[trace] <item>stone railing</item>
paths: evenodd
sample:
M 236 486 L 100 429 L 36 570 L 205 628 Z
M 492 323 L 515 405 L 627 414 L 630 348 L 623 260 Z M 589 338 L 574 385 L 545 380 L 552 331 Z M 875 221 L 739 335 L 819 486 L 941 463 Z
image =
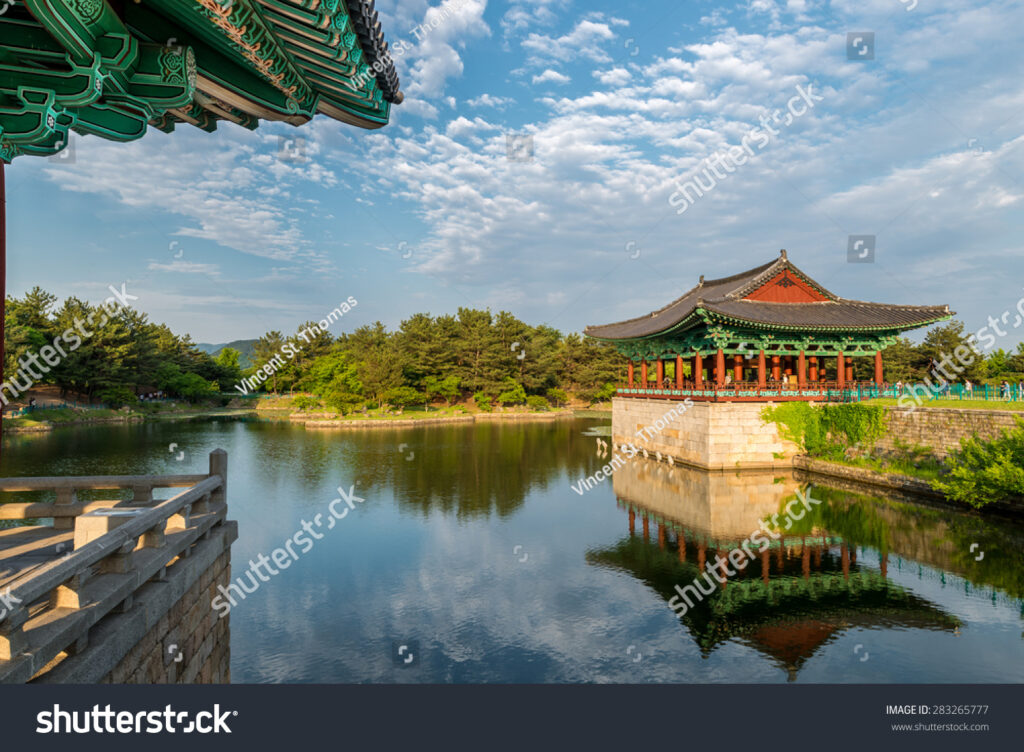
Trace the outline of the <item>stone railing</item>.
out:
M 212 528 L 226 519 L 227 453 L 218 449 L 210 454 L 210 473 L 202 475 L 0 479 L 0 492 L 57 491 L 55 503 L 0 503 L 0 519 L 53 518 L 55 530 L 74 530 L 74 549 L 13 579 L 3 590 L 7 606 L 0 621 L 0 683 L 24 682 L 88 648 L 90 629 L 110 614 L 126 612 L 131 608 L 134 594 L 147 582 L 167 580 L 169 569 L 190 556 L 193 545 L 210 537 Z M 133 489 L 133 498 L 125 501 L 78 502 L 75 491 L 87 489 Z M 151 494 L 154 489 L 188 487 L 168 500 L 154 501 Z

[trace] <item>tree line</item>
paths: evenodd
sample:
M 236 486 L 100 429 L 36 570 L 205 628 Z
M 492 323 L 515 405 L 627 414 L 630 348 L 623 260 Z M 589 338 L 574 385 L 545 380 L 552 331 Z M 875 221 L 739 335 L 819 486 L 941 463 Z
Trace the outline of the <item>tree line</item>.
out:
M 238 394 L 237 387 L 272 360 L 281 363 L 258 387 L 263 393 L 305 392 L 334 410 L 345 411 L 371 404 L 401 406 L 443 401 L 449 404 L 472 397 L 483 410 L 497 404 L 565 404 L 571 396 L 589 403 L 608 399 L 624 373 L 623 359 L 610 347 L 574 334 L 564 335 L 550 326 L 530 326 L 509 313 L 460 308 L 456 315 L 414 314 L 391 332 L 379 321 L 336 337 L 313 322 L 304 322 L 291 337 L 272 330 L 255 342 L 251 368 L 241 369 L 238 350 L 226 347 L 215 357 L 200 350 L 188 335 L 176 335 L 165 325 L 150 322 L 145 314 L 126 306 L 90 329 L 91 335 L 36 380 L 35 384 L 56 384 L 64 395 L 72 393 L 114 406 L 134 403 L 139 395 L 154 391 L 191 401 Z M 9 296 L 6 301 L 4 375 L 6 380 L 21 369 L 23 363 L 61 333 L 99 309 L 73 296 L 59 304 L 56 296 L 36 286 L 20 298 Z
M 443 401 L 449 404 L 471 397 L 481 409 L 488 410 L 495 405 L 529 404 L 537 407 L 564 404 L 572 397 L 591 403 L 611 398 L 616 383 L 624 377 L 625 363 L 613 348 L 573 333 L 565 335 L 547 325 L 531 326 L 508 313 L 462 308 L 454 315 L 414 314 L 391 332 L 380 321 L 334 337 L 311 322 L 302 323 L 290 338 L 275 330 L 264 334 L 253 347 L 256 370 L 284 352 L 290 353 L 283 367 L 274 369 L 260 386 L 269 392 L 296 391 L 312 394 L 328 407 L 343 412 L 365 404 L 406 406 Z

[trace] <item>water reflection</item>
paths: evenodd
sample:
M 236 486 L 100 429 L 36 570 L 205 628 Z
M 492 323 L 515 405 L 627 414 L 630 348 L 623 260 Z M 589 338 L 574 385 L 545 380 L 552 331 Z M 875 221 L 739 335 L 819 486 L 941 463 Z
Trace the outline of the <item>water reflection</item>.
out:
M 684 587 L 709 571 L 717 585 L 705 599 L 686 611 L 679 622 L 706 657 L 732 640 L 757 650 L 795 679 L 803 666 L 825 646 L 850 629 L 915 629 L 959 634 L 963 621 L 942 604 L 891 578 L 891 569 L 915 570 L 945 584 L 956 576 L 963 577 L 963 588 L 990 589 L 992 599 L 1020 603 L 1024 563 L 1019 556 L 1022 528 L 944 509 L 932 509 L 799 483 L 791 474 L 756 472 L 725 474 L 708 473 L 639 459 L 620 469 L 614 476 L 614 488 L 627 534 L 613 545 L 587 552 L 588 563 L 629 573 L 659 594 L 667 603 L 677 594 L 676 586 Z M 713 562 L 723 561 L 773 515 L 780 515 L 799 490 L 822 502 L 785 530 L 776 528 L 777 538 L 762 552 L 756 543 L 750 565 L 730 576 Z

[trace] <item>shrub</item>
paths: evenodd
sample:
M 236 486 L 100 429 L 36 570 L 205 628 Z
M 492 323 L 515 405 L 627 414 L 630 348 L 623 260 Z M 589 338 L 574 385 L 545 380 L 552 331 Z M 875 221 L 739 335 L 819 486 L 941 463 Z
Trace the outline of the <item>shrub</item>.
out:
M 526 398 L 527 406 L 534 409 L 543 411 L 549 409 L 550 405 L 547 399 L 538 395 L 531 395 Z
M 298 410 L 303 411 L 320 407 L 321 401 L 311 395 L 297 395 L 293 400 L 293 406 Z
M 483 391 L 474 394 L 473 398 L 479 409 L 485 412 L 493 412 L 493 407 L 491 397 Z
M 555 407 L 560 407 L 568 402 L 568 395 L 564 390 L 557 388 L 551 388 L 547 390 L 547 397 Z
M 498 394 L 497 401 L 503 405 L 508 405 L 523 404 L 526 400 L 526 394 L 522 385 L 508 378 L 503 385 L 504 391 Z
M 137 403 L 137 397 L 132 390 L 124 386 L 111 387 L 98 391 L 95 396 L 101 402 L 112 408 L 118 408 L 127 405 L 133 405 Z
M 383 398 L 385 403 L 401 407 L 407 407 L 417 404 L 424 404 L 426 400 L 423 394 L 411 387 L 407 386 L 402 386 L 391 389 L 384 393 Z
M 978 508 L 997 500 L 1024 497 L 1024 420 L 1017 418 L 1017 427 L 1003 433 L 997 440 L 985 441 L 975 437 L 961 441 L 961 449 L 950 456 L 946 461 L 950 471 L 945 479 L 933 481 L 933 487 L 953 499 Z

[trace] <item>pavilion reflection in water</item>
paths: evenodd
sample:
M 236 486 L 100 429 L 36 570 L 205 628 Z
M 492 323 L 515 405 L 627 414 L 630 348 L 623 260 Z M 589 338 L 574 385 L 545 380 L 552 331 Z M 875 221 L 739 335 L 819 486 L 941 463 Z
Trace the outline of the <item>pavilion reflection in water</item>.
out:
M 782 511 L 802 487 L 791 475 L 754 472 L 723 474 L 676 467 L 638 458 L 615 472 L 614 487 L 619 506 L 626 511 L 629 535 L 613 546 L 588 553 L 588 562 L 628 572 L 660 594 L 667 601 L 677 595 L 676 586 L 684 587 L 707 571 L 718 584 L 714 591 L 682 616 L 681 621 L 706 657 L 727 641 L 736 640 L 771 658 L 793 681 L 802 666 L 822 647 L 850 628 L 909 628 L 954 631 L 961 625 L 959 619 L 888 579 L 888 554 L 882 553 L 879 570 L 859 566 L 857 545 L 828 530 L 815 527 L 791 534 L 781 529 L 765 551 L 752 544 L 753 560 L 742 570 L 728 577 L 723 568 L 713 566 L 718 554 L 724 560 L 761 526 L 761 522 Z

